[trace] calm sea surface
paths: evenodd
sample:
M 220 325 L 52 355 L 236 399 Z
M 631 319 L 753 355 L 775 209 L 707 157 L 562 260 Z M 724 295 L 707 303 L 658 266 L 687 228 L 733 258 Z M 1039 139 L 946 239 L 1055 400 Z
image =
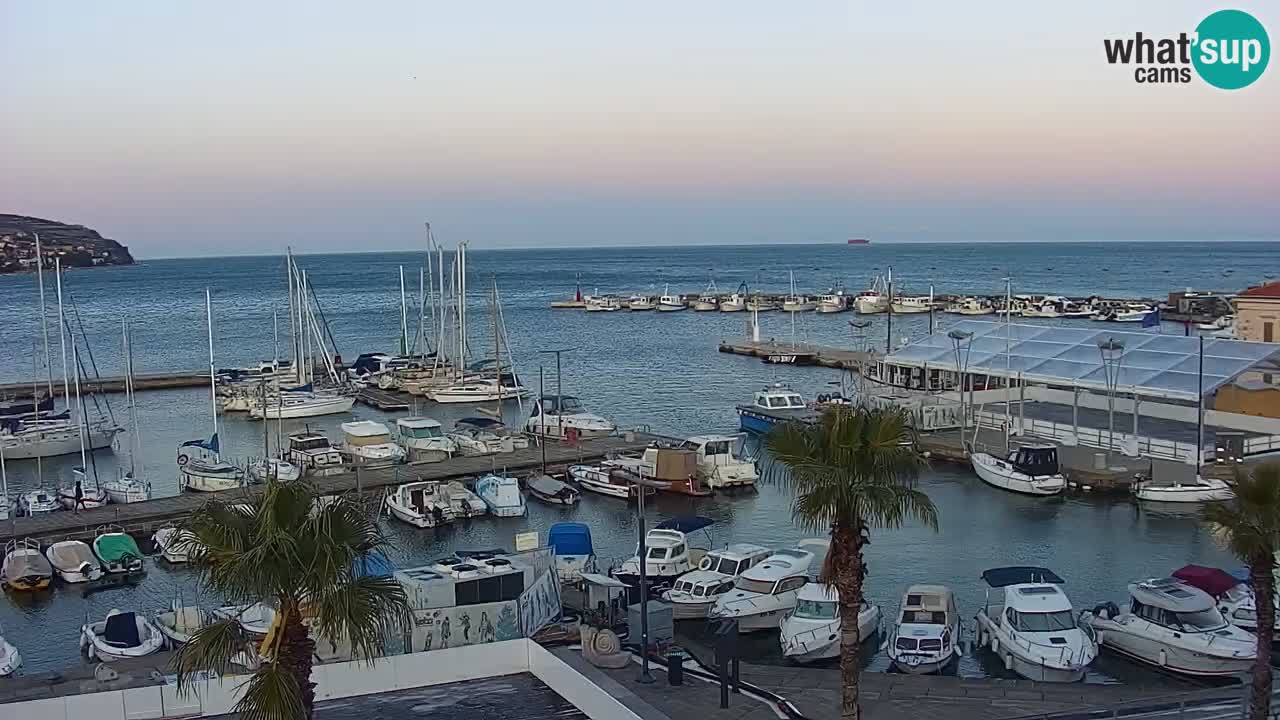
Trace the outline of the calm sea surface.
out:
M 1185 287 L 1232 291 L 1280 274 L 1280 245 L 1259 243 L 1139 244 L 1113 243 L 632 248 L 579 250 L 474 251 L 469 254 L 473 348 L 491 348 L 487 298 L 490 276 L 496 277 L 518 370 L 527 384 L 537 387 L 539 365 L 546 365 L 548 389 L 554 381 L 554 358 L 537 351 L 562 347 L 564 389 L 622 426 L 641 426 L 676 435 L 736 429 L 734 406 L 767 381 L 785 380 L 811 397 L 839 378 L 833 370 L 777 367 L 715 352 L 718 339 L 743 335 L 745 316 L 704 313 L 590 314 L 547 307 L 552 300 L 569 298 L 579 273 L 584 291 L 628 295 L 634 292 L 701 291 L 711 278 L 726 293 L 742 282 L 770 291 L 786 291 L 790 269 L 802 291 L 817 292 L 838 281 L 857 292 L 892 265 L 896 289 L 909 293 L 1003 293 L 1003 277 L 1013 277 L 1014 291 L 1155 298 Z M 962 468 L 939 466 L 923 474 L 922 485 L 940 509 L 939 532 L 914 526 L 877 532 L 870 547 L 868 593 L 891 617 L 907 583 L 947 583 L 959 592 L 962 613 L 970 619 L 985 595 L 978 575 L 988 566 L 1041 563 L 1061 573 L 1078 608 L 1123 598 L 1125 583 L 1194 562 L 1228 567 L 1236 564 L 1188 517 L 1138 511 L 1130 504 L 1087 499 L 1038 500 L 995 491 Z M 131 322 L 137 374 L 207 368 L 204 289 L 212 291 L 217 365 L 245 365 L 273 355 L 272 313 L 288 307 L 281 257 L 146 261 L 136 266 L 70 272 L 63 283 L 78 311 L 69 322 L 83 327 L 102 375 L 121 375 L 121 321 Z M 416 289 L 421 253 L 301 256 L 343 357 L 397 347 L 400 323 L 398 266 L 404 265 L 411 295 Z M 77 633 L 86 616 L 98 618 L 113 607 L 155 611 L 181 593 L 188 602 L 199 600 L 190 573 L 155 563 L 143 584 L 85 597 L 61 587 L 34 604 L 0 601 L 0 632 L 21 648 L 28 673 L 78 664 Z M 633 551 L 636 521 L 625 504 L 591 495 L 567 512 L 532 503 L 527 519 L 484 519 L 432 532 L 387 523 L 400 565 L 418 564 L 459 547 L 511 546 L 514 535 L 569 518 L 591 524 L 602 564 Z M 207 389 L 140 393 L 141 465 L 159 495 L 176 492 L 175 447 L 182 441 L 208 435 L 210 425 Z M 755 495 L 697 500 L 661 497 L 649 520 L 694 512 L 715 518 L 714 543 L 749 541 L 779 547 L 805 536 L 790 520 L 789 498 L 781 488 L 765 486 Z M 45 375 L 34 277 L 4 275 L 0 280 L 0 382 L 15 382 Z M 68 484 L 78 456 L 43 462 L 17 461 L 7 464 L 10 492 L 40 484 Z M 851 315 L 805 316 L 796 323 L 797 339 L 849 345 Z M 224 451 L 238 457 L 260 452 L 263 426 L 232 415 L 221 427 Z M 1178 682 L 1104 655 L 1090 676 L 1094 681 Z M 981 652 L 964 659 L 960 672 L 975 676 L 1004 674 Z M 99 452 L 94 462 L 103 477 L 130 462 L 124 449 Z M 764 336 L 791 338 L 791 319 L 779 313 L 762 316 Z M 894 318 L 894 341 L 927 331 L 927 317 Z M 424 404 L 419 410 L 449 424 L 469 411 Z M 776 636 L 750 640 L 753 654 L 776 660 Z M 309 424 L 338 436 L 337 425 L 351 417 L 316 418 Z M 887 331 L 878 315 L 867 335 L 882 346 Z M 353 417 L 388 420 L 393 417 L 358 405 Z M 50 324 L 56 379 L 62 374 L 55 325 Z M 51 278 L 47 278 L 51 320 L 56 321 Z M 122 396 L 107 397 L 122 420 Z

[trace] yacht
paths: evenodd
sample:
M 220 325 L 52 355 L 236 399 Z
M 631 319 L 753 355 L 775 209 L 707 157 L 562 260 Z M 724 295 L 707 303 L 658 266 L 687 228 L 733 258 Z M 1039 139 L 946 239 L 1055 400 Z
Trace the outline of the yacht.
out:
M 690 547 L 688 535 L 711 526 L 715 521 L 701 516 L 689 516 L 668 519 L 659 523 L 645 535 L 646 555 L 644 559 L 646 580 L 651 592 L 656 594 L 668 588 L 677 578 L 693 569 L 706 553 L 706 549 Z M 628 559 L 610 572 L 613 577 L 629 586 L 638 587 L 640 583 L 640 558 L 638 554 Z
M 497 419 L 486 417 L 468 417 L 457 420 L 452 431 L 446 435 L 456 446 L 460 455 L 468 457 L 510 452 L 528 447 L 529 443 L 527 438 L 513 432 Z
M 870 289 L 860 292 L 854 298 L 854 307 L 859 314 L 877 314 L 887 312 L 889 308 L 889 298 L 887 294 L 886 282 L 882 276 L 877 276 L 874 280 Z
M 1175 578 L 1154 578 L 1135 582 L 1128 586 L 1130 598 L 1127 608 L 1121 610 L 1110 602 L 1082 614 L 1080 620 L 1097 634 L 1102 646 L 1138 661 L 1180 674 L 1202 677 L 1229 677 L 1247 673 L 1255 661 L 1257 641 L 1252 633 L 1228 623 L 1207 593 Z
M 103 576 L 101 565 L 86 543 L 76 540 L 66 540 L 53 543 L 45 552 L 47 559 L 54 570 L 63 582 L 74 584 L 97 581 Z
M 930 585 L 911 585 L 904 593 L 895 625 L 887 640 L 886 651 L 894 666 L 904 672 L 911 674 L 926 674 L 940 672 L 962 655 L 960 644 L 962 628 L 953 593 L 946 586 Z
M 518 517 L 523 516 L 528 512 L 520 488 L 519 481 L 513 477 L 494 474 L 488 474 L 475 481 L 476 493 L 487 505 L 491 514 L 497 517 Z
M 53 574 L 53 569 L 50 563 L 40 549 L 39 543 L 29 538 L 11 541 L 5 545 L 3 562 L 0 566 L 0 574 L 5 588 L 16 591 L 34 591 L 49 588 Z
M 893 314 L 918 314 L 927 313 L 933 310 L 934 304 L 933 298 L 929 296 L 898 296 L 893 298 L 891 305 Z
M 576 505 L 580 494 L 577 488 L 545 474 L 539 474 L 531 477 L 527 480 L 526 485 L 531 495 L 535 498 L 548 504 L 568 506 Z
M 292 482 L 300 479 L 302 473 L 301 468 L 285 460 L 271 457 L 267 457 L 252 462 L 247 469 L 247 475 L 254 483 L 263 483 L 273 480 L 281 482 Z
M 290 435 L 288 439 L 287 461 L 298 468 L 304 476 L 324 476 L 342 473 L 345 469 L 343 456 L 325 435 L 311 432 L 304 432 Z
M 595 556 L 590 529 L 586 524 L 577 522 L 560 522 L 552 525 L 547 531 L 547 546 L 552 548 L 558 577 L 562 583 L 574 583 L 581 579 L 583 573 L 595 573 Z
M 746 284 L 742 283 L 736 291 L 725 298 L 719 303 L 719 310 L 722 312 L 741 312 L 747 310 L 747 302 L 748 292 Z
M 812 552 L 797 548 L 776 551 L 765 560 L 744 572 L 735 582 L 734 589 L 719 596 L 708 612 L 708 619 L 737 619 L 739 633 L 778 629 L 783 616 L 796 606 L 798 592 L 807 582 L 814 556 Z
M 1255 633 L 1258 625 L 1255 594 L 1246 580 L 1218 569 L 1195 565 L 1188 565 L 1172 573 L 1173 577 L 1204 592 L 1214 598 L 1219 611 L 1230 624 L 1251 633 Z M 1280 614 L 1274 619 L 1274 629 L 1280 629 Z
M 1059 494 L 1065 489 L 1066 481 L 1059 471 L 1056 446 L 1024 446 L 1015 449 L 1005 461 L 984 453 L 971 454 L 972 465 L 977 475 L 985 482 L 995 487 L 1024 494 L 1045 496 Z
M 568 468 L 569 477 L 580 486 L 583 490 L 613 497 L 624 498 L 635 497 L 638 486 L 630 482 L 624 473 L 616 472 L 612 466 L 572 465 Z M 646 488 L 647 494 L 652 494 L 652 488 Z
M 764 388 L 754 394 L 752 404 L 736 406 L 741 429 L 745 431 L 763 434 L 769 433 L 777 422 L 788 420 L 805 421 L 814 417 L 815 413 L 809 408 L 801 395 L 783 384 L 779 383 Z
M 634 295 L 629 298 L 628 307 L 629 311 L 649 311 L 654 309 L 656 304 L 654 298 L 648 295 Z
M 831 586 L 818 582 L 807 582 L 797 593 L 795 608 L 784 616 L 780 626 L 780 642 L 784 658 L 800 664 L 836 658 L 841 655 L 841 622 L 838 592 Z M 881 612 L 878 606 L 864 601 L 859 609 L 857 620 L 857 635 L 859 642 L 864 641 L 877 633 L 881 619 Z
M 389 429 L 382 423 L 366 420 L 341 423 L 344 440 L 340 449 L 350 460 L 352 466 L 369 468 L 386 467 L 401 463 L 405 458 L 405 450 L 392 441 Z
M 303 389 L 285 390 L 275 398 L 267 398 L 265 405 L 261 403 L 253 405 L 250 410 L 250 418 L 271 420 L 304 418 L 346 413 L 351 411 L 355 402 L 355 394 L 335 391 L 312 391 L 309 385 Z
M 984 606 L 977 614 L 978 645 L 988 646 L 1003 662 L 1005 667 L 1030 680 L 1045 682 L 1074 682 L 1083 679 L 1086 668 L 1097 656 L 1098 646 L 1090 629 L 1078 623 L 1075 611 L 1061 587 L 1064 581 L 1049 569 L 1034 567 L 1005 567 L 985 570 L 982 577 L 989 587 Z M 993 599 L 991 589 L 1000 591 L 1004 597 Z
M 1176 482 L 1169 484 L 1157 484 L 1150 480 L 1143 480 L 1134 483 L 1131 488 L 1135 498 L 1141 501 L 1190 503 L 1199 503 L 1231 500 L 1236 496 L 1232 487 L 1221 479 L 1198 477 L 1194 483 L 1184 484 Z
M 664 288 L 664 293 L 658 298 L 657 310 L 661 312 L 669 312 L 685 310 L 687 306 L 685 299 L 678 294 L 671 294 L 669 291 L 669 286 Z
M 410 462 L 439 462 L 450 458 L 457 450 L 456 444 L 443 433 L 441 423 L 431 418 L 423 417 L 407 417 L 396 420 L 397 441 L 405 451 Z
M 61 505 L 56 495 L 42 488 L 23 492 L 18 498 L 18 516 L 31 517 L 61 510 Z
M 525 425 L 526 432 L 558 439 L 574 436 L 581 438 L 587 438 L 611 435 L 616 429 L 615 424 L 602 416 L 589 413 L 578 398 L 570 395 L 544 395 L 541 399 L 534 402 L 531 414 Z
M 45 416 L 45 419 L 26 419 L 11 423 L 6 423 L 0 431 L 0 445 L 7 460 L 40 458 L 77 453 L 81 451 L 81 424 L 65 417 L 57 418 Z M 111 447 L 116 435 L 123 432 L 123 428 L 106 419 L 89 422 L 86 427 L 84 449 L 92 451 Z
M 438 527 L 452 522 L 454 514 L 447 488 L 438 481 L 417 481 L 397 486 L 385 499 L 385 505 L 390 514 L 397 519 L 420 528 L 429 528 Z
M 164 525 L 154 532 L 152 538 L 153 544 L 167 562 L 175 564 L 181 564 L 189 561 L 191 548 L 196 541 L 195 535 L 188 530 L 178 528 L 172 525 Z
M 484 378 L 451 385 L 429 393 L 430 399 L 441 404 L 480 403 L 521 398 L 528 394 L 526 390 L 517 384 L 512 385 L 505 382 L 500 385 L 497 378 Z
M 134 576 L 144 573 L 143 554 L 132 537 L 117 526 L 104 526 L 97 529 L 97 533 L 91 547 L 107 574 Z
M 484 501 L 461 482 L 456 480 L 446 483 L 445 492 L 454 518 L 466 519 L 481 516 L 488 513 L 488 507 Z
M 0 636 L 0 678 L 10 676 L 20 668 L 22 664 L 22 659 L 18 650 L 2 636 Z
M 611 295 L 601 296 L 596 295 L 586 300 L 585 308 L 586 312 L 614 312 L 622 309 L 621 301 L 616 297 Z
M 698 477 L 713 490 L 753 487 L 758 479 L 758 473 L 754 461 L 745 458 L 734 452 L 735 446 L 742 440 L 741 436 L 727 435 L 700 435 L 688 438 L 680 447 L 694 451 Z
M 102 621 L 84 624 L 81 631 L 80 646 L 90 659 L 103 662 L 111 662 L 123 659 L 147 656 L 158 652 L 164 644 L 164 637 L 151 621 L 131 611 L 111 609 Z
M 946 307 L 945 312 L 962 315 L 974 316 L 994 314 L 995 310 L 988 300 L 971 297 L 964 297 L 950 304 Z
M 678 577 L 669 591 L 663 593 L 662 599 L 672 604 L 673 619 L 704 619 L 718 597 L 733 589 L 735 581 L 743 572 L 768 558 L 773 553 L 769 549 L 753 544 L 740 543 L 730 545 L 723 549 L 707 551 L 696 568 Z

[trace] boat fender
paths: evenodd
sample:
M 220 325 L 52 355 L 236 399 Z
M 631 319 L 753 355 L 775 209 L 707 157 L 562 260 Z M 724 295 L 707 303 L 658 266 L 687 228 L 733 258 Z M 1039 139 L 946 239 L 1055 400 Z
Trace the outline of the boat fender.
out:
M 1004 653 L 1004 664 L 1005 670 L 1009 671 L 1013 669 L 1013 656 L 1011 652 Z
M 1158 661 L 1158 665 L 1162 667 L 1166 666 L 1167 662 L 1167 658 L 1166 651 L 1162 648 L 1159 652 Z
M 999 652 L 999 640 L 996 636 L 994 632 L 992 632 L 989 639 L 990 641 L 990 649 L 994 652 Z

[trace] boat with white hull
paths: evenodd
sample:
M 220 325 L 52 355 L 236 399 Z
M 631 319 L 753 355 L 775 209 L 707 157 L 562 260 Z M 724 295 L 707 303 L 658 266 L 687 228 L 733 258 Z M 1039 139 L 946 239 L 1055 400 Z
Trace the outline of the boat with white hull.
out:
M 586 524 L 575 522 L 560 522 L 552 525 L 547 531 L 547 546 L 552 548 L 558 577 L 562 583 L 575 583 L 581 579 L 583 573 L 595 573 L 595 556 L 590 529 Z
M 188 454 L 180 454 L 178 462 L 179 466 L 179 484 L 183 489 L 199 492 L 216 492 L 238 488 L 244 485 L 245 473 L 238 467 L 226 461 L 220 460 L 215 457 L 204 457 Z
M 796 606 L 798 592 L 806 584 L 814 556 L 812 552 L 797 548 L 776 551 L 769 558 L 744 572 L 735 582 L 734 589 L 718 597 L 708 612 L 708 619 L 735 619 L 740 633 L 779 629 L 783 617 Z
M 1150 480 L 1145 480 L 1134 483 L 1132 489 L 1134 496 L 1141 501 L 1180 503 L 1201 503 L 1232 500 L 1236 495 L 1230 485 L 1220 479 L 1197 477 L 1197 482 L 1186 484 L 1179 483 L 1165 484 L 1157 484 Z
M 17 648 L 6 640 L 3 636 L 0 636 L 0 677 L 7 677 L 11 675 L 21 667 L 23 660 Z
M 628 300 L 627 306 L 629 311 L 650 311 L 655 309 L 656 305 L 655 299 L 651 296 L 645 295 L 633 295 Z
M 940 672 L 962 655 L 960 643 L 962 628 L 954 596 L 948 587 L 937 585 L 913 585 L 908 587 L 902 599 L 897 620 L 886 642 L 886 652 L 896 669 L 909 674 L 928 674 Z
M 286 483 L 298 480 L 302 476 L 301 468 L 285 460 L 277 458 L 267 457 L 252 462 L 247 469 L 248 476 L 254 483 L 263 483 L 273 480 Z
M 984 482 L 995 487 L 1024 494 L 1045 496 L 1059 494 L 1065 489 L 1066 481 L 1059 471 L 1056 446 L 1023 446 L 1014 450 L 1006 461 L 985 453 L 973 453 L 970 458 L 974 471 Z
M 652 593 L 659 594 L 667 589 L 681 576 L 695 568 L 707 552 L 705 548 L 691 547 L 688 535 L 711 526 L 715 521 L 701 516 L 687 516 L 668 519 L 659 523 L 645 535 L 646 555 L 644 559 L 646 582 Z M 637 545 L 637 554 L 626 560 L 618 567 L 611 570 L 610 576 L 634 588 L 640 586 L 640 565 L 639 548 Z
M 728 435 L 698 435 L 689 438 L 679 447 L 692 450 L 695 454 L 698 477 L 714 490 L 753 487 L 758 479 L 758 474 L 755 462 L 744 458 L 733 450 L 742 440 L 742 436 Z
M 731 294 L 719 302 L 719 310 L 726 313 L 737 312 L 744 312 L 747 308 L 747 299 L 748 295 L 745 284 L 742 284 L 737 291 Z
M 482 499 L 459 481 L 451 481 L 444 487 L 454 517 L 458 519 L 464 519 L 486 515 L 488 511 L 488 507 Z
M 6 460 L 32 459 L 79 453 L 81 449 L 81 435 L 80 424 L 69 420 L 46 420 L 21 421 L 16 430 L 0 432 L 0 441 Z M 117 425 L 106 420 L 90 423 L 85 438 L 87 451 L 111 448 L 115 436 L 124 430 Z
M 891 305 L 893 314 L 920 314 L 927 313 L 933 310 L 934 304 L 933 298 L 929 296 L 895 296 Z
M 1028 679 L 1041 682 L 1075 682 L 1083 679 L 1086 668 L 1097 657 L 1098 645 L 1089 627 L 1078 622 L 1075 611 L 1061 587 L 1064 581 L 1049 569 L 1035 567 L 1007 567 L 985 570 L 982 576 L 989 588 L 984 606 L 977 614 L 977 638 L 979 646 L 986 646 L 1002 660 L 1006 668 Z
M 668 287 L 664 288 L 664 293 L 658 298 L 657 310 L 660 312 L 672 312 L 686 310 L 687 304 L 684 298 L 677 294 L 671 294 Z
M 1248 577 L 1247 567 L 1243 569 L 1241 576 L 1232 575 L 1220 569 L 1194 565 L 1188 565 L 1172 573 L 1172 577 L 1201 590 L 1213 597 L 1221 614 L 1232 625 L 1255 634 L 1258 626 L 1255 594 L 1247 581 Z M 1272 630 L 1280 631 L 1280 613 L 1277 613 Z
M 429 394 L 430 399 L 438 403 L 447 404 L 479 403 L 521 398 L 528 393 L 523 387 L 504 384 L 500 385 L 496 379 L 481 379 L 452 385 L 434 391 Z
M 559 439 L 574 435 L 580 438 L 588 438 L 608 436 L 615 432 L 617 426 L 606 418 L 589 412 L 578 398 L 570 395 L 546 395 L 535 401 L 529 418 L 524 429 L 531 434 Z
M 455 519 L 451 501 L 446 487 L 437 481 L 419 481 L 398 486 L 385 498 L 385 505 L 389 513 L 398 520 L 420 528 L 431 528 L 443 526 Z
M 250 418 L 271 420 L 288 419 L 295 419 L 347 413 L 351 411 L 356 399 L 354 395 L 334 392 L 295 392 L 285 391 L 275 403 L 269 397 L 265 405 L 255 405 L 250 411 Z
M 121 469 L 115 479 L 103 481 L 100 486 L 106 493 L 111 503 L 124 504 L 142 502 L 151 499 L 151 488 L 150 483 L 135 477 L 132 471 L 125 471 Z
M 841 621 L 838 592 L 834 588 L 818 582 L 809 582 L 798 591 L 795 608 L 785 615 L 780 625 L 780 642 L 784 658 L 801 664 L 841 657 Z M 882 613 L 877 605 L 864 602 L 858 612 L 858 640 L 863 641 L 878 633 Z
M 457 445 L 443 433 L 440 421 L 425 417 L 398 418 L 396 422 L 397 442 L 405 449 L 409 462 L 438 462 L 450 458 L 457 450 Z
M 502 475 L 491 474 L 480 478 L 475 482 L 476 493 L 488 506 L 490 514 L 499 517 L 520 517 L 528 513 L 524 498 L 520 490 L 519 482 L 516 478 Z
M 98 560 L 94 555 L 88 544 L 75 540 L 67 540 L 54 543 L 46 549 L 45 554 L 54 570 L 63 582 L 74 584 L 96 581 L 103 577 L 103 570 Z
M 242 605 L 230 605 L 217 608 L 212 611 L 212 615 L 216 618 L 236 620 L 244 631 L 250 635 L 260 637 L 267 635 L 276 619 L 276 609 L 271 605 L 264 602 Z
M 366 420 L 342 423 L 341 428 L 345 439 L 340 448 L 351 461 L 351 466 L 369 468 L 386 467 L 401 463 L 405 458 L 405 450 L 392 441 L 389 429 L 382 423 Z
M 321 477 L 345 472 L 345 461 L 341 453 L 326 436 L 318 433 L 305 432 L 291 435 L 288 439 L 287 459 L 290 464 L 296 466 L 303 475 Z
M 157 529 L 153 534 L 152 541 L 156 548 L 167 562 L 175 564 L 181 564 L 189 561 L 192 546 L 196 541 L 195 535 L 188 530 L 181 529 L 171 525 L 167 525 Z
M 108 663 L 119 660 L 146 656 L 158 652 L 164 644 L 164 637 L 153 623 L 143 616 L 130 611 L 111 609 L 104 620 L 86 624 L 81 628 L 80 646 L 90 659 Z
M 591 492 L 618 498 L 627 498 L 634 497 L 637 486 L 627 481 L 624 475 L 620 473 L 614 474 L 614 468 L 609 467 L 586 465 L 573 465 L 568 468 L 569 477 L 585 491 Z
M 761 546 L 743 543 L 738 543 L 719 550 L 708 551 L 701 559 L 697 568 L 678 577 L 669 591 L 663 593 L 662 599 L 672 604 L 673 618 L 677 620 L 692 619 L 704 619 L 718 597 L 732 590 L 735 582 L 742 573 L 771 556 L 773 552 Z
M 22 493 L 18 498 L 17 505 L 18 515 L 24 517 L 31 517 L 61 510 L 62 508 L 57 495 L 41 488 Z

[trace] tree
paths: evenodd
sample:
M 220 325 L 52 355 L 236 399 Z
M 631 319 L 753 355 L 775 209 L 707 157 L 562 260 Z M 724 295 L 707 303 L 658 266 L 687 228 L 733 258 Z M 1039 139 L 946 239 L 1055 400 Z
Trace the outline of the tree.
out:
M 1275 618 L 1275 580 L 1276 554 L 1280 547 L 1280 463 L 1273 462 L 1258 467 L 1248 476 L 1241 474 L 1235 479 L 1235 500 L 1209 504 L 1204 508 L 1203 517 L 1213 528 L 1215 535 L 1249 568 L 1249 583 L 1255 596 L 1257 628 L 1257 655 L 1251 675 L 1251 693 L 1249 717 L 1253 720 L 1265 720 L 1269 717 L 1272 688 L 1271 648 Z
M 860 718 L 858 699 L 860 667 L 860 642 L 857 618 L 863 602 L 863 582 L 867 571 L 861 554 L 870 541 L 871 528 L 895 528 L 911 517 L 937 530 L 937 511 L 927 495 L 914 487 L 922 462 L 912 446 L 912 433 L 901 410 L 838 406 L 827 409 L 815 423 L 786 422 L 775 426 L 766 439 L 765 477 L 787 483 L 795 493 L 791 512 L 796 523 L 809 531 L 830 531 L 831 543 L 822 572 L 824 582 L 833 585 L 839 594 L 841 629 L 842 718 Z
M 235 709 L 244 720 L 294 720 L 313 717 L 314 691 L 311 674 L 315 642 L 311 634 L 348 641 L 355 656 L 370 662 L 383 651 L 385 641 L 409 614 L 405 591 L 393 578 L 368 576 L 363 571 L 365 557 L 384 548 L 385 541 L 371 514 L 351 495 L 320 499 L 313 487 L 301 480 L 287 483 L 271 480 L 258 495 L 236 503 L 215 497 L 200 507 L 184 526 L 192 534 L 183 542 L 204 589 L 234 605 L 268 601 L 278 609 L 275 629 L 259 650 L 264 660 L 253 672 Z M 180 689 L 186 689 L 194 672 L 212 671 L 222 675 L 233 673 L 232 660 L 251 645 L 238 621 L 218 620 L 200 629 L 175 657 Z

